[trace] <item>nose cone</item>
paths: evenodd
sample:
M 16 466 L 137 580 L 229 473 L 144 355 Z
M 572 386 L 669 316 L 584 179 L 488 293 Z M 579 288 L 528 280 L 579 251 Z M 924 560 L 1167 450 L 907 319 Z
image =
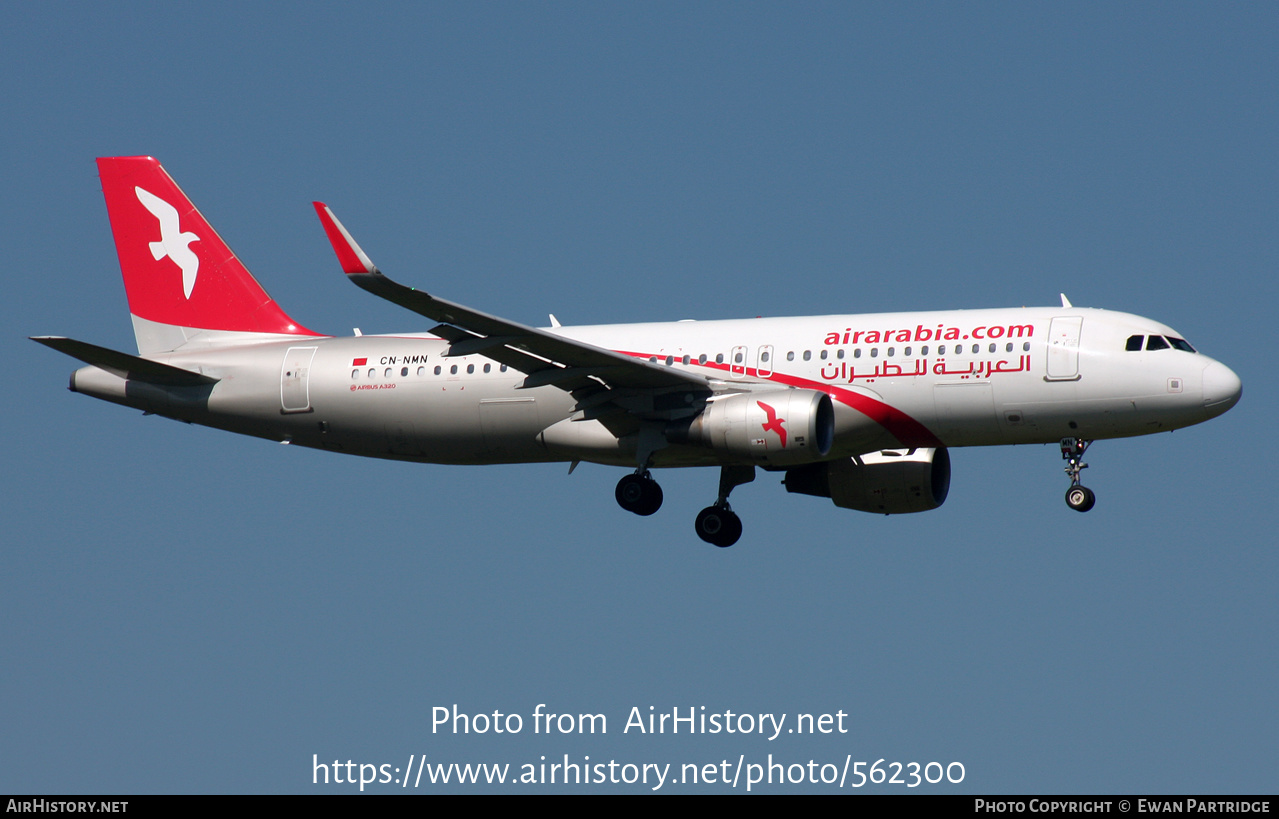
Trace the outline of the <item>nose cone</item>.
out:
M 1239 377 L 1231 370 L 1219 362 L 1214 361 L 1204 369 L 1202 378 L 1204 406 L 1217 414 L 1224 413 L 1237 403 L 1241 395 L 1242 386 Z

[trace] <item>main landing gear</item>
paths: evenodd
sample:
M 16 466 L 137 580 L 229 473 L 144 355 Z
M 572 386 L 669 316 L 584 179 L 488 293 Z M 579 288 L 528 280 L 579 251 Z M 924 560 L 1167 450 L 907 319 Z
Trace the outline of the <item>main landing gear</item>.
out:
M 695 530 L 702 540 L 718 547 L 725 548 L 737 542 L 743 531 L 741 520 L 731 509 L 728 504 L 713 505 L 700 511 L 695 519 Z
M 623 509 L 642 516 L 652 515 L 661 507 L 663 500 L 663 493 L 656 481 L 652 479 L 648 470 L 644 469 L 625 476 L 618 482 L 615 492 L 616 501 Z
M 721 466 L 719 495 L 715 503 L 699 512 L 695 521 L 695 529 L 699 537 L 706 542 L 721 548 L 728 547 L 736 543 L 742 534 L 743 527 L 740 519 L 730 508 L 727 497 L 736 486 L 753 481 L 755 477 L 754 466 Z
M 1076 438 L 1063 438 L 1060 443 L 1062 458 L 1067 461 L 1065 472 L 1071 479 L 1071 486 L 1065 494 L 1066 503 L 1073 509 L 1080 512 L 1086 512 L 1093 508 L 1096 499 L 1094 492 L 1080 484 L 1080 472 L 1089 466 L 1081 461 L 1083 455 L 1092 442 L 1088 440 Z
M 755 477 L 754 466 L 723 466 L 721 470 L 719 496 L 714 504 L 704 509 L 696 516 L 695 529 L 700 539 L 719 547 L 729 547 L 739 540 L 743 529 L 741 521 L 728 504 L 728 496 L 736 486 L 753 481 Z M 660 508 L 663 498 L 662 490 L 646 468 L 641 468 L 634 473 L 626 475 L 618 482 L 615 493 L 616 500 L 623 509 L 644 516 L 652 515 Z

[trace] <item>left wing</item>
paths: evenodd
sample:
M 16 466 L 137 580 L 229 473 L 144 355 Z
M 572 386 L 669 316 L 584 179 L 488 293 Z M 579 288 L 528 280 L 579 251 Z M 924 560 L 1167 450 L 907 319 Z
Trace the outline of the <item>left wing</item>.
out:
M 590 392 L 603 387 L 622 392 L 691 390 L 708 395 L 713 391 L 712 382 L 702 375 L 638 359 L 488 314 L 397 283 L 382 274 L 324 203 L 314 202 L 314 206 L 348 279 L 365 290 L 440 323 L 429 331 L 451 342 L 447 356 L 480 354 L 527 374 L 522 387 L 554 385 L 573 392 L 584 389 Z

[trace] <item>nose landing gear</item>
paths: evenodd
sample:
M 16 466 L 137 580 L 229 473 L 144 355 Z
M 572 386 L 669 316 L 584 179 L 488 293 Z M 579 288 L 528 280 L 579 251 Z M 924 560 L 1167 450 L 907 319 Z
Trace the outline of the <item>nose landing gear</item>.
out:
M 1071 479 L 1071 486 L 1065 494 L 1066 503 L 1073 509 L 1080 512 L 1086 512 L 1093 508 L 1096 499 L 1093 491 L 1081 485 L 1080 474 L 1083 469 L 1088 468 L 1088 464 L 1082 462 L 1082 456 L 1093 441 L 1076 438 L 1063 438 L 1060 443 L 1062 458 L 1067 461 L 1065 472 Z

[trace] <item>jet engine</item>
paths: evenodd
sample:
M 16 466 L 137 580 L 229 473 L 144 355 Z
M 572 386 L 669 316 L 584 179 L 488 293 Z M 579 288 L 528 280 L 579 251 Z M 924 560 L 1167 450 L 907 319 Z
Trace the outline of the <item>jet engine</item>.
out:
M 885 450 L 833 461 L 789 468 L 783 482 L 789 492 L 830 498 L 839 507 L 884 514 L 899 514 L 931 510 L 941 506 L 947 497 L 950 480 L 950 461 L 947 448 L 920 448 L 903 450 Z
M 674 443 L 702 445 L 727 455 L 752 461 L 761 465 L 781 466 L 814 463 L 830 452 L 834 437 L 834 413 L 830 397 L 827 393 L 811 390 L 788 389 L 737 394 L 710 401 L 700 414 L 667 430 L 667 439 Z

